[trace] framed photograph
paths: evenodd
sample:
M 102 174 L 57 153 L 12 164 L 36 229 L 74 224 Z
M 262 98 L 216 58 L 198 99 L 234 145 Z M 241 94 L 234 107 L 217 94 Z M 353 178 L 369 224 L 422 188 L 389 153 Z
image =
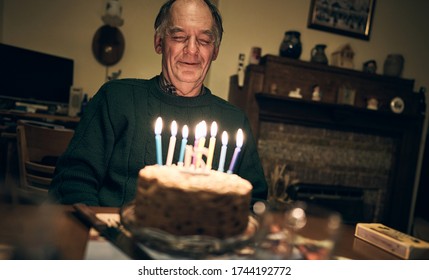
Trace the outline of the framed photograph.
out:
M 375 4 L 376 0 L 344 0 L 340 1 L 336 0 L 311 0 L 308 22 L 308 27 L 310 28 L 357 38 L 364 40 L 369 40 L 371 27 L 371 23 L 373 16 Z

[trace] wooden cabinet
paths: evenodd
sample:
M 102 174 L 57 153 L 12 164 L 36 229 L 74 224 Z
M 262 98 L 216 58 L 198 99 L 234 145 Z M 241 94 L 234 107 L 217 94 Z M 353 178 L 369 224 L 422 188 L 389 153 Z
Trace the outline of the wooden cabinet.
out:
M 413 197 L 415 176 L 424 115 L 424 94 L 413 92 L 414 80 L 390 77 L 275 56 L 267 55 L 261 59 L 260 65 L 248 65 L 243 87 L 237 86 L 237 76 L 232 76 L 230 80 L 229 101 L 244 110 L 250 120 L 254 133 L 258 140 L 261 159 L 271 164 L 282 161 L 291 162 L 299 167 L 303 179 L 312 183 L 325 180 L 322 175 L 318 177 L 309 174 L 318 173 L 317 166 L 324 170 L 330 164 L 314 154 L 320 152 L 320 147 L 310 148 L 313 154 L 309 156 L 304 154 L 296 156 L 291 155 L 295 147 L 288 137 L 298 126 L 317 130 L 318 135 L 309 140 L 298 134 L 293 136 L 303 142 L 329 143 L 323 148 L 323 153 L 330 145 L 335 147 L 335 151 L 324 157 L 334 161 L 339 157 L 344 157 L 344 161 L 332 165 L 332 170 L 323 174 L 332 174 L 343 167 L 349 173 L 345 175 L 336 173 L 332 176 L 344 178 L 353 173 L 357 178 L 349 177 L 343 180 L 333 179 L 330 184 L 339 184 L 378 190 L 373 201 L 379 208 L 374 215 L 374 222 L 382 222 L 401 230 L 408 231 Z M 316 85 L 321 89 L 321 101 L 312 101 L 313 89 Z M 379 101 L 377 110 L 366 108 L 371 97 Z M 290 91 L 299 91 L 302 97 L 298 99 L 289 97 Z M 377 170 L 366 170 L 375 166 L 371 161 L 380 162 Z M 334 135 L 338 138 L 333 140 L 321 135 Z M 319 160 L 318 166 L 311 162 L 305 162 L 305 158 L 310 161 Z M 280 134 L 277 140 L 266 139 Z M 357 150 L 366 145 L 369 150 Z M 265 170 L 268 182 L 270 170 Z M 346 133 L 339 138 L 337 131 Z M 379 147 L 383 155 L 377 150 L 372 147 Z M 344 155 L 339 155 L 340 149 Z M 399 109 L 400 113 L 394 113 Z

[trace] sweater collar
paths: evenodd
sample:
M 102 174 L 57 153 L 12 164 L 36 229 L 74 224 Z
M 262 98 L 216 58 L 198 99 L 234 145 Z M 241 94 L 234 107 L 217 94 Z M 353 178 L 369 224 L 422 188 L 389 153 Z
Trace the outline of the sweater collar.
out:
M 213 96 L 211 92 L 208 88 L 204 87 L 204 93 L 194 97 L 185 97 L 166 93 L 162 87 L 160 81 L 161 77 L 160 75 L 155 77 L 151 80 L 153 81 L 150 92 L 151 92 L 152 96 L 165 102 L 169 104 L 174 105 L 181 107 L 185 107 L 204 106 L 211 105 L 213 101 Z
M 161 89 L 164 93 L 175 96 L 178 96 L 176 87 L 167 80 L 163 74 L 162 72 L 159 76 L 158 82 Z M 203 85 L 200 92 L 197 96 L 200 96 L 205 94 L 206 93 L 206 89 L 204 85 Z

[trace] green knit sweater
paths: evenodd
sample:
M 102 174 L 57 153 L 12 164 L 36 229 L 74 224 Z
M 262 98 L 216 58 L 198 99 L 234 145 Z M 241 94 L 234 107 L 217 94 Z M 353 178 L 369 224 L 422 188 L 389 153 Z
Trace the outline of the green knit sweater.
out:
M 59 159 L 51 186 L 50 193 L 57 203 L 70 204 L 79 202 L 94 206 L 104 206 L 119 207 L 131 201 L 135 195 L 138 171 L 147 165 L 157 164 L 154 125 L 159 115 L 163 120 L 162 142 L 163 162 L 165 164 L 170 134 L 170 124 L 174 119 L 178 124 L 179 129 L 173 163 L 178 162 L 181 138 L 181 127 L 186 124 L 189 128 L 188 144 L 193 144 L 195 125 L 204 119 L 209 126 L 215 120 L 219 126 L 213 161 L 213 169 L 218 169 L 221 146 L 221 133 L 227 130 L 229 137 L 228 147 L 225 165 L 225 171 L 229 166 L 235 146 L 235 136 L 238 129 L 242 127 L 245 138 L 234 172 L 250 181 L 254 188 L 252 194 L 253 199 L 266 199 L 267 186 L 249 123 L 243 112 L 222 99 L 215 96 L 206 87 L 205 94 L 195 97 L 180 97 L 164 93 L 159 86 L 159 75 L 149 80 L 135 79 L 127 79 L 110 81 L 103 86 L 88 104 L 67 150 Z

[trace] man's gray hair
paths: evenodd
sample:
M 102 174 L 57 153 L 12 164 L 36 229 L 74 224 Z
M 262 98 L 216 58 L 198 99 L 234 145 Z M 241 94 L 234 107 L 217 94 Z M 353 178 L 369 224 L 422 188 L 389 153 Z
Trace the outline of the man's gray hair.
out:
M 171 22 L 171 18 L 170 13 L 171 7 L 175 0 L 169 0 L 163 4 L 163 5 L 160 9 L 155 21 L 154 27 L 156 32 L 161 38 L 165 37 L 167 30 Z M 216 47 L 219 47 L 222 39 L 223 31 L 222 18 L 219 11 L 215 5 L 209 0 L 203 0 L 208 6 L 211 12 L 213 19 L 214 23 L 212 29 L 213 34 L 215 42 L 214 42 Z

